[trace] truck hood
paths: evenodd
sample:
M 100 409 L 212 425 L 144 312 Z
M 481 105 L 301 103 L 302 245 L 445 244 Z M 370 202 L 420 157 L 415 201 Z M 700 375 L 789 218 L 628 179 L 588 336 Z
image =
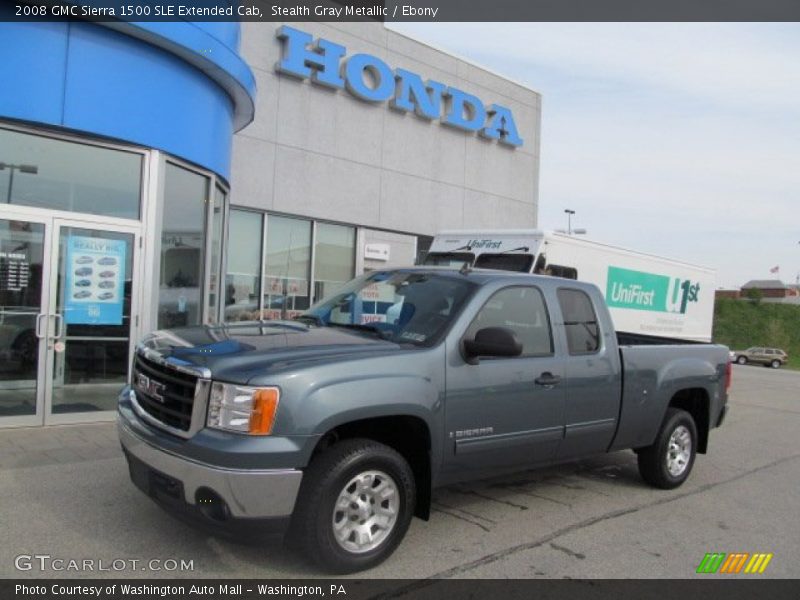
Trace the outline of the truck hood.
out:
M 320 363 L 326 364 L 359 358 L 413 351 L 413 346 L 397 344 L 380 338 L 369 333 L 335 327 L 316 327 L 290 321 L 270 321 L 216 326 L 201 326 L 157 331 L 143 340 L 141 345 L 180 365 L 209 369 L 212 379 L 233 383 L 245 384 L 255 376 L 294 370 Z

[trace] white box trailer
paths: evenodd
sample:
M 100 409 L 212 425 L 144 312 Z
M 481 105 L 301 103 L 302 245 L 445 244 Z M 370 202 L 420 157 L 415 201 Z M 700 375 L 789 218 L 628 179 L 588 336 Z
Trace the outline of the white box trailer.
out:
M 603 292 L 616 328 L 624 341 L 638 344 L 654 338 L 707 342 L 711 341 L 714 303 L 715 270 L 671 259 L 595 242 L 578 236 L 527 229 L 514 230 L 485 230 L 443 231 L 436 235 L 422 264 L 460 267 L 466 263 L 473 267 L 545 274 L 594 283 Z

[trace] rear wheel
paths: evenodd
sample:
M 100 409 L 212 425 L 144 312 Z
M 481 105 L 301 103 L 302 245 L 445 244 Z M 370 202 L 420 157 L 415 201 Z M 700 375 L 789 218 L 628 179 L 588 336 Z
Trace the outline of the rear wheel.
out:
M 390 556 L 404 537 L 413 515 L 416 495 L 413 473 L 405 459 L 392 448 L 368 439 L 352 439 L 335 444 L 314 459 L 304 477 L 290 535 L 294 536 L 304 551 L 323 567 L 338 573 L 354 572 L 375 566 Z
M 772 368 L 776 369 L 781 367 L 781 361 L 780 361 L 776 359 L 771 362 L 770 365 Z
M 737 364 L 742 365 L 746 364 L 747 362 L 747 358 L 744 356 L 738 356 L 736 360 Z
M 688 477 L 692 469 L 696 454 L 697 438 L 697 429 L 693 418 L 688 412 L 675 408 L 668 408 L 664 421 L 653 445 L 640 451 L 638 455 L 638 464 L 640 473 L 643 479 L 652 486 L 664 489 L 671 489 L 680 486 Z

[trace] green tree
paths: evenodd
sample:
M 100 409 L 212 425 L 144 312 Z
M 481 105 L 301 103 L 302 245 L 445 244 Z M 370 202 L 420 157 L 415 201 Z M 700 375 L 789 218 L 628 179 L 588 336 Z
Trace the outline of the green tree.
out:
M 759 305 L 763 297 L 763 291 L 757 288 L 749 288 L 745 293 L 745 297 L 754 304 Z

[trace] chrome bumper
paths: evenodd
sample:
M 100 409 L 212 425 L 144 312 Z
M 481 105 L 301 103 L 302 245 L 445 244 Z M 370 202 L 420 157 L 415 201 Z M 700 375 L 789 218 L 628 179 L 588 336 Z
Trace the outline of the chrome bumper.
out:
M 123 419 L 118 419 L 118 428 L 121 444 L 126 451 L 151 468 L 182 483 L 186 504 L 196 505 L 197 491 L 203 488 L 211 489 L 226 502 L 232 516 L 238 518 L 264 518 L 289 516 L 293 511 L 303 472 L 295 469 L 275 470 L 242 470 L 221 468 L 198 462 L 167 452 L 144 441 L 127 425 Z

